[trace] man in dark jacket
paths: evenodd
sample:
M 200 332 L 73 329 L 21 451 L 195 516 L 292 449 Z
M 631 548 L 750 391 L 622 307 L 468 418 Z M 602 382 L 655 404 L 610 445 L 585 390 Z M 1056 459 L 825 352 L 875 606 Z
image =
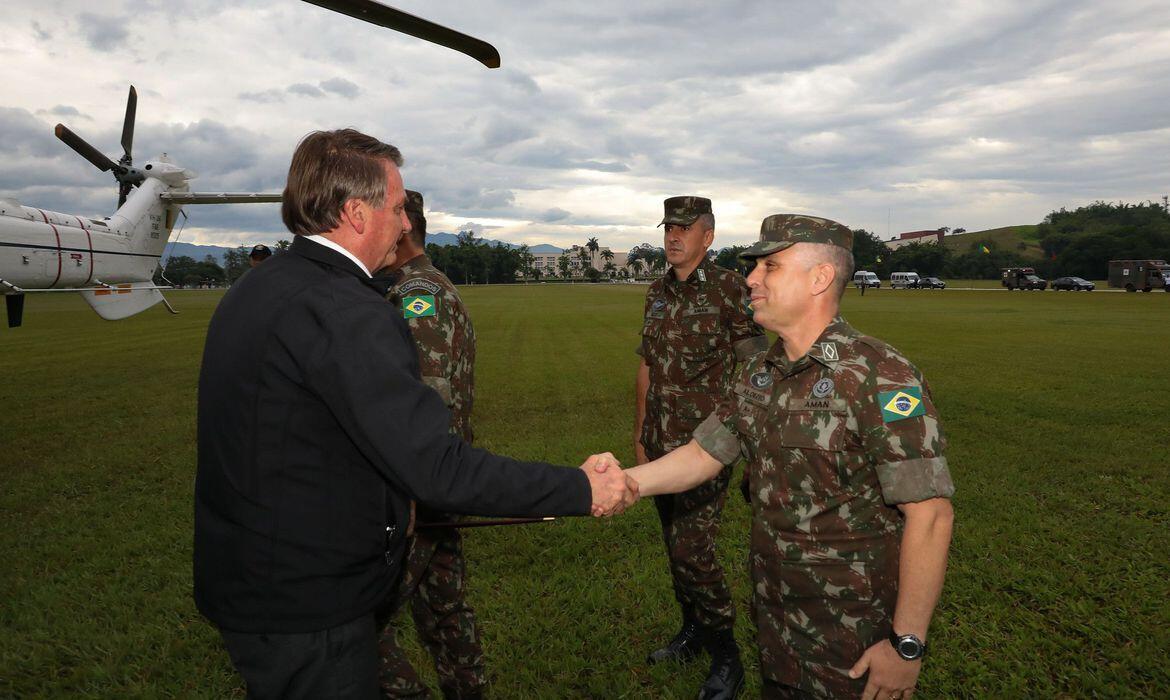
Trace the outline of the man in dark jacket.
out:
M 392 262 L 400 234 L 407 229 L 399 149 L 349 129 L 309 134 L 294 152 L 282 208 L 283 221 L 297 237 L 288 252 L 255 269 L 227 292 L 210 322 L 199 381 L 198 466 L 195 490 L 194 594 L 198 609 L 220 628 L 225 644 L 252 697 L 376 698 L 378 694 L 375 612 L 391 598 L 400 573 L 411 498 L 445 511 L 489 515 L 609 515 L 630 505 L 637 495 L 620 470 L 574 470 L 512 460 L 473 448 L 448 432 L 449 414 L 440 396 L 420 381 L 417 354 L 402 316 L 393 314 L 369 273 Z M 583 467 L 613 459 L 597 455 Z

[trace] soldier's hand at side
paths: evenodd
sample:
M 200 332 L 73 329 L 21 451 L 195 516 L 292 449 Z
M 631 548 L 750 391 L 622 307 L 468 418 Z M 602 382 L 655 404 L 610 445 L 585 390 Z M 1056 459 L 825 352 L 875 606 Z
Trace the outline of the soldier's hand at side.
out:
M 849 672 L 850 678 L 859 678 L 869 672 L 868 681 L 861 696 L 862 700 L 889 700 L 896 697 L 905 700 L 912 697 L 922 665 L 922 659 L 907 661 L 899 656 L 888 640 L 882 640 L 868 648 L 860 659 Z

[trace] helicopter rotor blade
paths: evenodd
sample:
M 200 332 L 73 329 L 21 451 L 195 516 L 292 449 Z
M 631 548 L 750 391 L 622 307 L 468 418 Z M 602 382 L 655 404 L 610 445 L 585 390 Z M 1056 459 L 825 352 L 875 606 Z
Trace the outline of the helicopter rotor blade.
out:
M 499 53 L 490 43 L 371 0 L 305 0 L 306 2 L 380 26 L 407 34 L 417 38 L 447 47 L 470 56 L 489 68 L 497 68 L 501 65 Z
M 54 130 L 56 137 L 62 141 L 80 155 L 102 171 L 108 171 L 112 170 L 117 171 L 119 165 L 61 124 L 57 124 Z
M 131 163 L 131 156 L 133 141 L 136 112 L 137 95 L 135 87 L 130 85 L 121 139 L 121 144 L 123 148 L 125 164 Z

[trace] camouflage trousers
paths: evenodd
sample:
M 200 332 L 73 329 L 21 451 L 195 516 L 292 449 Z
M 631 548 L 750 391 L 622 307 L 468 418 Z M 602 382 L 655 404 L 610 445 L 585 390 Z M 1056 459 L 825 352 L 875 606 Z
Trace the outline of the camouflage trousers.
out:
M 400 607 L 409 603 L 417 634 L 434 661 L 441 689 L 445 698 L 481 698 L 487 682 L 482 647 L 473 609 L 467 603 L 464 595 L 465 571 L 461 537 L 457 529 L 424 530 L 412 539 L 399 592 Z M 380 682 L 383 698 L 430 698 L 430 692 L 420 679 L 397 642 L 392 616 L 383 629 L 380 641 Z
M 685 617 L 711 630 L 729 630 L 734 628 L 735 610 L 732 595 L 716 555 L 715 541 L 731 475 L 732 468 L 728 465 L 714 479 L 686 492 L 654 497 L 659 516 L 668 557 L 675 596 Z M 657 459 L 662 454 L 648 449 L 647 457 Z

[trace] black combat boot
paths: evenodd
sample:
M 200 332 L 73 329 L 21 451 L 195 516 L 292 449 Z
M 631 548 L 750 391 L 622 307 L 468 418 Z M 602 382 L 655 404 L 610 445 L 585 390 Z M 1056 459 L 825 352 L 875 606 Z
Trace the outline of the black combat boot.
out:
M 732 700 L 740 694 L 744 684 L 745 676 L 733 630 L 722 630 L 710 633 L 706 646 L 712 658 L 709 674 L 699 693 L 699 700 Z
M 695 621 L 684 617 L 682 628 L 667 645 L 650 653 L 646 662 L 651 665 L 667 661 L 675 661 L 683 663 L 693 660 L 703 648 L 707 638 L 704 628 Z

